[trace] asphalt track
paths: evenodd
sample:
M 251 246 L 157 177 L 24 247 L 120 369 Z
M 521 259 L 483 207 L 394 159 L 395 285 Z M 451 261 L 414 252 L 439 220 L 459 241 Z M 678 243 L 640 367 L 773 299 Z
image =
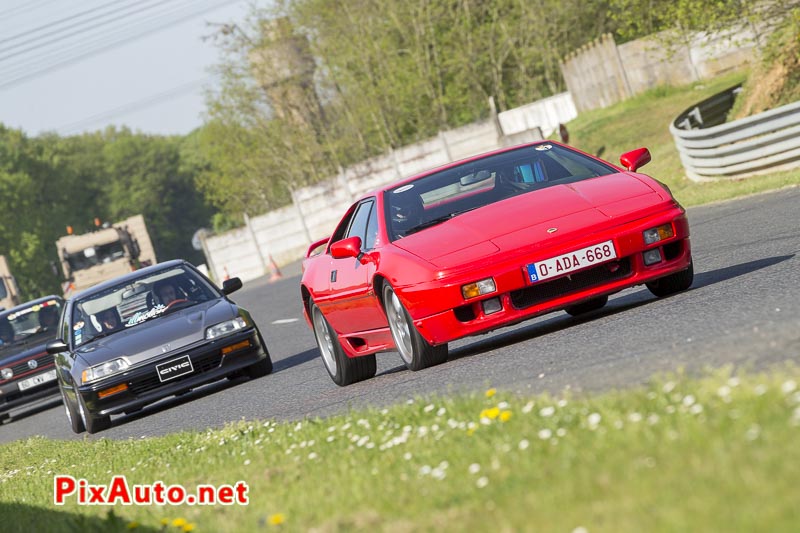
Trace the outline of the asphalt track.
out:
M 233 295 L 234 300 L 251 310 L 264 335 L 275 364 L 274 374 L 254 381 L 221 382 L 155 404 L 134 415 L 115 417 L 112 429 L 92 436 L 77 436 L 70 431 L 60 401 L 43 403 L 15 414 L 0 429 L 0 443 L 40 435 L 58 439 L 139 438 L 190 429 L 201 430 L 241 419 L 293 420 L 308 417 L 322 417 L 365 406 L 382 406 L 433 393 L 479 391 L 492 387 L 525 393 L 570 391 L 574 394 L 635 386 L 656 374 L 684 368 L 689 372 L 728 365 L 758 370 L 787 361 L 800 362 L 800 188 L 795 187 L 743 199 L 689 209 L 696 277 L 690 290 L 666 299 L 657 299 L 641 286 L 614 295 L 604 309 L 578 319 L 561 312 L 452 344 L 448 363 L 419 372 L 407 371 L 396 353 L 378 354 L 378 375 L 373 379 L 340 389 L 329 378 L 318 355 L 313 335 L 303 320 L 299 294 L 299 265 L 287 268 L 281 281 L 255 280 Z

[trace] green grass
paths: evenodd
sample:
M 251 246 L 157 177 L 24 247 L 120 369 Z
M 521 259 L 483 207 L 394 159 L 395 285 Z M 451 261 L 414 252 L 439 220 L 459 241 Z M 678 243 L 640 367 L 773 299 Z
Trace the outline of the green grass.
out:
M 586 112 L 567 124 L 570 134 L 570 144 L 589 153 L 598 154 L 605 159 L 617 164 L 622 153 L 641 146 L 648 147 L 653 159 L 641 171 L 667 184 L 675 196 L 683 205 L 688 206 L 729 199 L 792 185 L 800 184 L 800 169 L 736 180 L 721 180 L 716 182 L 696 183 L 686 178 L 679 156 L 669 129 L 669 124 L 682 112 L 696 103 L 746 79 L 747 72 L 741 72 L 681 87 L 660 87 L 610 107 Z
M 36 438 L 0 446 L 0 508 L 6 518 L 2 530 L 47 531 L 125 530 L 133 520 L 139 530 L 181 530 L 170 522 L 181 518 L 201 531 L 466 531 L 593 531 L 793 531 L 800 519 L 800 391 L 797 387 L 800 371 L 788 367 L 763 375 L 732 376 L 725 369 L 698 379 L 679 375 L 657 380 L 645 387 L 585 397 L 522 397 L 503 394 L 427 398 L 385 409 L 353 412 L 345 416 L 288 423 L 245 421 L 215 431 L 187 432 L 142 440 L 65 442 Z M 250 484 L 249 506 L 177 507 L 79 507 L 71 500 L 61 509 L 53 505 L 53 477 L 56 473 L 85 478 L 91 483 L 107 483 L 113 474 L 125 474 L 132 483 L 232 484 L 241 479 Z M 272 525 L 279 514 L 284 524 Z

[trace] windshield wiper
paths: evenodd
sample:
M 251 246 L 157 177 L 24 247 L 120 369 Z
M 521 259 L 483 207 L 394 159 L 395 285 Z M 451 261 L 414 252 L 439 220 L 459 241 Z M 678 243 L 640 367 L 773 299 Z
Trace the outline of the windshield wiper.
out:
M 441 216 L 427 221 L 419 224 L 411 228 L 405 232 L 405 235 L 409 235 L 430 227 L 434 226 L 447 221 L 455 217 L 470 211 L 477 209 L 482 206 L 477 206 L 479 207 L 475 207 L 458 211 Z
M 83 343 L 81 344 L 87 344 L 101 338 L 106 337 L 113 334 L 114 333 L 116 333 L 116 331 L 106 331 L 97 334 L 93 336 Z

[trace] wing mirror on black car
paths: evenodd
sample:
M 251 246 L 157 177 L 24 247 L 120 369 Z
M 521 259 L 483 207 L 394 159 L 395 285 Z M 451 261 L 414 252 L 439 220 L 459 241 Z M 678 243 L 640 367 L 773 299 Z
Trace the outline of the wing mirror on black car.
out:
M 234 277 L 223 282 L 222 290 L 223 294 L 228 295 L 242 288 L 242 280 L 238 277 Z
M 51 341 L 46 344 L 46 352 L 52 355 L 60 353 L 68 350 L 67 344 L 61 339 L 56 339 Z

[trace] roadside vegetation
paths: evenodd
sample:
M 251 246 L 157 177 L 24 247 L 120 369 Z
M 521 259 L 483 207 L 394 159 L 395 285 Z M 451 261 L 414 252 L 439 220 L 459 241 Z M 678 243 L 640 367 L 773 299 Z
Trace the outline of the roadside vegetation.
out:
M 177 531 L 564 531 L 568 532 L 709 531 L 791 531 L 800 519 L 800 448 L 796 445 L 800 432 L 800 372 L 792 366 L 760 374 L 734 375 L 722 369 L 698 378 L 672 374 L 635 389 L 585 396 L 518 396 L 492 390 L 470 396 L 416 398 L 394 407 L 351 412 L 343 416 L 288 422 L 245 420 L 220 429 L 125 441 L 91 440 L 65 442 L 36 438 L 0 445 L 0 499 L 5 531 L 148 530 Z M 180 483 L 192 490 L 197 483 L 232 484 L 241 479 L 249 483 L 249 506 L 76 506 L 72 497 L 63 508 L 53 506 L 53 475 L 66 473 L 94 484 L 109 483 L 112 475 L 124 474 L 130 483 Z

